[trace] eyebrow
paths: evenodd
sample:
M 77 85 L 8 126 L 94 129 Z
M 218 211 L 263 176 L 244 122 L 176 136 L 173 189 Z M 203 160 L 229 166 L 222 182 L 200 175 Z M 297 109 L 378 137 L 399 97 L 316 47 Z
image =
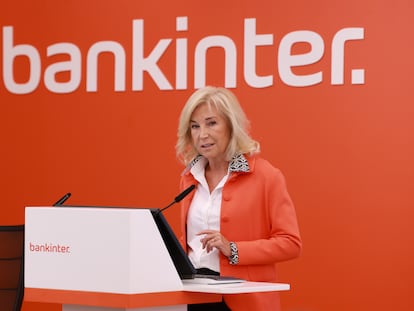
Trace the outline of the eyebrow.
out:
M 217 116 L 211 116 L 204 119 L 206 121 L 217 118 Z M 197 123 L 197 121 L 190 119 L 190 122 L 194 122 Z

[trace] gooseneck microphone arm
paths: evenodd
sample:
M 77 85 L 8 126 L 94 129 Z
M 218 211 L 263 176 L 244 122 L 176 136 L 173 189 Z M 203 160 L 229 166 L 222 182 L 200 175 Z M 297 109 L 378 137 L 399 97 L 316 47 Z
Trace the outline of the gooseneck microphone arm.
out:
M 54 206 L 61 206 L 71 195 L 71 193 L 66 193 L 63 197 L 58 200 L 55 204 L 52 205 Z
M 194 184 L 190 186 L 174 198 L 174 199 L 170 204 L 163 208 L 159 210 L 157 214 L 160 213 L 174 204 L 179 202 L 187 196 L 190 192 L 194 190 L 195 186 Z

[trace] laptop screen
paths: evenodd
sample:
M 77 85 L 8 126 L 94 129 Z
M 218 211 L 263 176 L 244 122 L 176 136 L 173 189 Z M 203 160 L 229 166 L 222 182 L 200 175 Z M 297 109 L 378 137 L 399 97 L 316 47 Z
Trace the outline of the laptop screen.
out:
M 190 279 L 195 277 L 196 270 L 181 245 L 169 224 L 163 214 L 159 209 L 151 209 L 151 212 L 154 218 L 156 224 L 162 237 L 175 266 L 178 273 L 181 279 Z

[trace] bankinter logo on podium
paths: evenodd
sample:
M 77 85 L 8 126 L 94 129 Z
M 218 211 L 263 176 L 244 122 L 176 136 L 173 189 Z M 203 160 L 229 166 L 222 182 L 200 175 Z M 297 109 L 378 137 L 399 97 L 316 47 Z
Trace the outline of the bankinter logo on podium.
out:
M 29 250 L 30 252 L 41 253 L 70 253 L 70 247 L 69 245 L 65 245 L 50 243 L 34 244 L 36 243 L 29 242 Z

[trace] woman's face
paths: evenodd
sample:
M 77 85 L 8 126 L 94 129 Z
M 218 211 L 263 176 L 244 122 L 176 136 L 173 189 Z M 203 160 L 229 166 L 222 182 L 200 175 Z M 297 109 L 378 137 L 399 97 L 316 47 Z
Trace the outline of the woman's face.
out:
M 190 123 L 191 135 L 193 144 L 200 155 L 205 157 L 210 161 L 226 161 L 225 153 L 230 140 L 230 129 L 224 117 L 220 114 L 215 106 L 204 103 L 200 105 L 194 110 L 190 119 Z

